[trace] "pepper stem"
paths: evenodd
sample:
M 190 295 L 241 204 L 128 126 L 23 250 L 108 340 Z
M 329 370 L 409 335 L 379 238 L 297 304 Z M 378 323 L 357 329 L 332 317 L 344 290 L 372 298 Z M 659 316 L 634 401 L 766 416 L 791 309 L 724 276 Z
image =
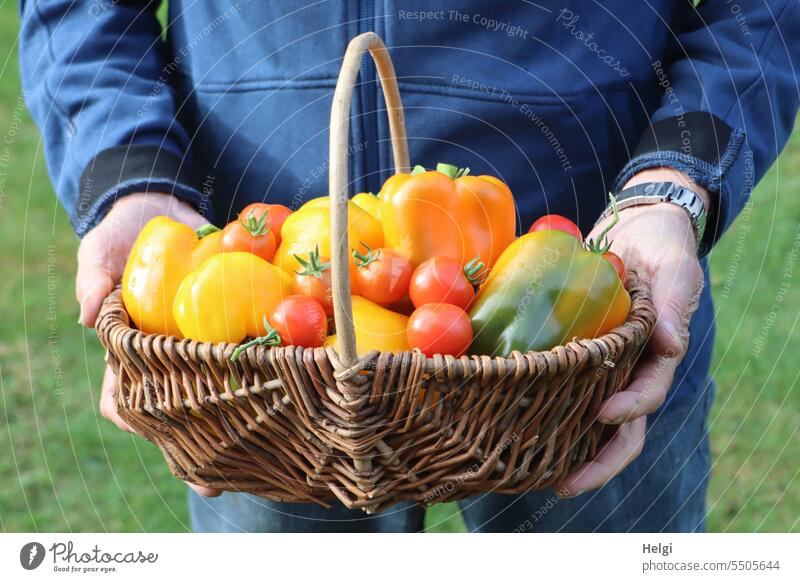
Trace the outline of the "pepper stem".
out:
M 220 231 L 220 229 L 211 223 L 208 223 L 195 230 L 197 236 L 199 240 L 209 235 Z
M 469 168 L 459 168 L 454 165 L 442 163 L 438 163 L 435 170 L 446 175 L 452 179 L 455 179 L 469 174 L 470 170 Z
M 249 348 L 257 345 L 278 346 L 281 344 L 281 339 L 279 333 L 275 329 L 271 327 L 265 315 L 263 318 L 263 324 L 267 333 L 266 335 L 257 337 L 250 341 L 240 345 L 231 353 L 230 360 L 233 362 L 237 361 L 240 355 Z
M 454 179 L 464 176 L 469 175 L 470 171 L 469 167 L 461 168 L 454 165 L 442 163 L 438 163 L 436 167 L 436 171 Z M 411 172 L 411 175 L 415 175 L 427 172 L 428 170 L 421 165 L 415 165 Z
M 592 239 L 587 240 L 586 245 L 587 250 L 601 254 L 603 254 L 609 251 L 611 247 L 611 241 L 608 241 L 608 234 L 611 230 L 619 221 L 619 216 L 616 198 L 613 193 L 609 193 L 610 203 L 613 214 L 613 218 L 610 224 L 603 229 L 596 240 Z

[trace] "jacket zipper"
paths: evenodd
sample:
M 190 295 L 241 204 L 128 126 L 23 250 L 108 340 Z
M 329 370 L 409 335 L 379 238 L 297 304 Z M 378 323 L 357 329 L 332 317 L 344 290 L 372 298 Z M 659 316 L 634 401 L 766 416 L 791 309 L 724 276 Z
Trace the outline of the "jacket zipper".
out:
M 355 144 L 361 155 L 362 175 L 357 182 L 359 188 L 363 191 L 377 191 L 380 187 L 380 164 L 378 152 L 378 122 L 377 111 L 378 95 L 376 79 L 376 68 L 370 56 L 365 56 L 362 63 L 359 90 L 361 109 L 361 123 L 363 144 Z M 361 4 L 361 11 L 359 27 L 359 33 L 376 29 L 375 0 L 363 0 Z

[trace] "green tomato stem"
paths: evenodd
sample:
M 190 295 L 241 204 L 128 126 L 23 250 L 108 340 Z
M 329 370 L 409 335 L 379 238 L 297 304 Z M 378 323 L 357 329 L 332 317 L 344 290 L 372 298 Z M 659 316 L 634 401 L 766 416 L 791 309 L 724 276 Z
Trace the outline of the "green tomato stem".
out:
M 273 347 L 280 346 L 282 340 L 281 339 L 277 331 L 271 327 L 265 315 L 263 318 L 263 324 L 267 333 L 266 335 L 257 337 L 250 341 L 240 345 L 232 352 L 230 359 L 232 362 L 236 362 L 241 354 L 242 353 L 249 348 L 258 345 L 264 345 Z
M 368 245 L 362 241 L 358 241 L 367 251 L 366 255 L 353 248 L 352 255 L 354 258 L 356 266 L 360 269 L 366 268 L 370 264 L 378 259 L 380 255 L 380 250 L 375 251 Z
M 480 256 L 478 255 L 471 260 L 464 266 L 463 271 L 469 282 L 474 286 L 478 286 L 482 284 L 488 275 L 488 270 L 483 262 L 480 260 Z
M 603 254 L 609 251 L 611 247 L 611 243 L 608 239 L 607 235 L 611 230 L 619 221 L 619 216 L 616 198 L 613 193 L 609 193 L 610 202 L 613 214 L 613 217 L 611 223 L 605 227 L 596 240 L 591 239 L 586 242 L 586 249 L 600 254 Z
M 293 253 L 294 257 L 303 268 L 303 271 L 296 271 L 297 274 L 303 276 L 313 276 L 322 279 L 323 277 L 323 272 L 330 267 L 330 261 L 324 263 L 320 261 L 319 245 L 316 245 L 315 250 L 310 252 L 308 261 Z
M 255 211 L 251 211 L 246 218 L 246 222 L 243 222 L 241 216 L 239 218 L 239 222 L 246 231 L 250 233 L 253 237 L 266 236 L 270 231 L 270 224 L 266 222 L 269 212 L 268 210 L 258 218 L 256 218 Z

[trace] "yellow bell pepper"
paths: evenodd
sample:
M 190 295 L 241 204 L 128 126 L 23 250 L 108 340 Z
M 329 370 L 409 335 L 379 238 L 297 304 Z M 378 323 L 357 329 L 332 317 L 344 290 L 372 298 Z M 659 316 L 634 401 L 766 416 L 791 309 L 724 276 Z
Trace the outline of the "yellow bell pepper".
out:
M 212 225 L 206 225 L 196 232 L 190 227 L 164 216 L 159 216 L 150 220 L 141 231 L 130 253 L 122 278 L 122 296 L 125 307 L 131 318 L 138 328 L 146 333 L 181 336 L 172 312 L 173 299 L 183 278 L 205 259 L 221 251 L 221 231 Z
M 393 352 L 409 351 L 410 347 L 407 340 L 406 331 L 408 317 L 389 310 L 360 296 L 352 296 L 353 320 L 356 336 L 357 352 L 362 355 L 374 349 L 382 351 Z M 327 337 L 324 345 L 338 347 L 336 334 Z
M 352 198 L 352 202 L 368 212 L 379 221 L 381 220 L 380 198 L 374 194 L 370 193 L 359 193 Z
M 244 252 L 230 252 L 212 256 L 202 263 L 197 269 L 186 276 L 175 295 L 173 314 L 181 333 L 187 338 L 205 342 L 227 342 L 238 343 L 248 336 L 256 337 L 264 334 L 264 317 L 270 315 L 280 301 L 291 294 L 291 277 L 279 268 L 250 253 Z
M 309 201 L 288 217 L 282 227 L 281 233 L 282 241 L 273 261 L 277 265 L 293 276 L 299 266 L 294 255 L 307 256 L 318 247 L 320 257 L 331 257 L 330 197 L 321 197 Z M 379 248 L 383 246 L 383 232 L 381 224 L 376 218 L 351 200 L 348 205 L 348 234 L 350 248 L 359 248 L 362 241 L 372 248 Z M 355 265 L 351 257 L 351 271 L 355 270 Z

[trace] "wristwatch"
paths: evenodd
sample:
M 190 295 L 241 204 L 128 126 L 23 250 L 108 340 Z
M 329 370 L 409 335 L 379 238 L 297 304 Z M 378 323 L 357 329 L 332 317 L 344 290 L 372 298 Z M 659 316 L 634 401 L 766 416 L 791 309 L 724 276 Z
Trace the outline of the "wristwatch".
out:
M 617 209 L 621 210 L 625 208 L 660 203 L 671 203 L 681 207 L 687 212 L 697 241 L 698 251 L 702 243 L 707 221 L 707 211 L 701 197 L 690 189 L 672 182 L 648 182 L 635 185 L 625 189 L 616 195 Z M 600 216 L 599 221 L 612 215 L 614 210 L 609 206 Z

